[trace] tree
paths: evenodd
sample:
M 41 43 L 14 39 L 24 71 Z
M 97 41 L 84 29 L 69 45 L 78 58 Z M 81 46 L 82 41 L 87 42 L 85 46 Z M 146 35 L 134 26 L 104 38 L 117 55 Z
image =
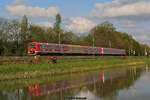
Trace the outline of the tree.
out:
M 113 25 L 113 24 L 107 21 L 103 22 L 102 24 L 98 25 L 105 30 L 107 32 L 112 32 L 116 31 L 116 29 Z
M 2 21 L 0 21 L 0 37 L 1 35 L 0 39 L 0 43 L 1 41 L 0 46 L 1 44 L 0 49 L 1 55 L 13 55 L 20 54 L 19 49 L 20 51 L 20 48 L 19 43 L 21 42 L 20 29 L 20 23 L 16 20 L 11 20 L 5 19 Z
M 6 45 L 7 47 L 5 49 L 7 53 L 7 55 L 21 55 L 22 53 L 22 49 L 21 51 L 22 47 L 20 47 L 22 42 L 20 29 L 20 25 L 19 21 L 15 20 L 11 20 L 10 22 L 9 20 L 8 28 L 6 34 L 7 32 L 7 41 Z
M 61 18 L 60 14 L 57 14 L 56 17 L 56 21 L 54 25 L 54 28 L 49 27 L 48 29 L 35 25 L 30 25 L 30 28 L 28 28 L 28 20 L 26 16 L 23 16 L 23 17 L 20 23 L 18 20 L 10 20 L 2 18 L 0 18 L 0 55 L 22 55 L 24 54 L 27 47 L 27 43 L 31 41 L 43 42 L 58 43 L 59 40 L 59 43 L 81 45 L 93 46 L 93 39 L 94 41 L 94 46 L 103 47 L 109 47 L 116 48 L 125 49 L 128 55 L 140 56 L 147 55 L 147 56 L 150 55 L 150 47 L 146 45 L 142 44 L 141 44 L 132 37 L 129 33 L 125 33 L 116 31 L 115 27 L 111 23 L 107 22 L 105 22 L 94 27 L 90 32 L 91 33 L 87 35 L 83 35 L 79 36 L 75 34 L 72 32 L 66 32 L 61 29 Z M 60 39 L 60 34 L 61 36 L 61 42 Z
M 23 42 L 27 42 L 29 40 L 29 36 L 28 25 L 28 18 L 24 15 L 21 22 L 21 37 Z
M 96 40 L 94 42 L 95 46 L 108 47 L 116 48 L 125 49 L 128 55 L 135 56 L 145 55 L 147 52 L 147 54 L 149 53 L 149 49 L 145 46 L 144 46 L 138 42 L 134 39 L 133 38 L 131 35 L 127 35 L 130 33 L 124 33 L 116 31 L 115 27 L 113 26 L 114 25 L 108 22 L 104 22 L 104 23 L 98 25 L 93 28 L 90 33 L 86 38 L 85 36 L 84 43 L 86 43 L 86 42 L 92 46 L 93 43 L 92 39 Z
M 60 41 L 64 44 L 76 44 L 77 40 L 79 43 L 78 39 L 79 40 L 78 38 L 74 33 L 70 32 L 64 32 L 62 35 L 62 41 Z
M 92 38 L 94 41 L 93 41 L 95 46 L 98 46 L 109 47 L 111 47 L 109 46 L 114 47 L 114 37 L 115 27 L 113 26 L 114 25 L 108 22 L 105 22 L 96 26 L 92 29 L 91 29 L 90 33 Z
M 55 30 L 53 28 L 49 27 L 46 31 L 45 38 L 47 42 L 52 43 L 58 43 L 57 39 L 57 37 L 58 39 L 57 34 L 55 34 Z
M 31 41 L 34 42 L 34 41 L 39 42 L 46 42 L 46 40 L 45 37 L 46 37 L 45 34 L 46 36 L 45 31 L 42 27 L 35 25 L 31 25 L 29 31 L 30 29 L 31 37 Z
M 56 33 L 57 35 L 58 33 L 58 42 L 60 45 L 61 41 L 60 39 L 61 33 L 61 26 L 60 28 L 61 22 L 61 16 L 62 15 L 58 14 L 56 16 L 56 21 L 54 25 L 54 29 Z
M 24 15 L 21 22 L 21 33 L 25 34 L 26 32 L 27 34 L 28 28 L 28 20 L 26 16 Z
M 30 36 L 31 38 L 30 33 L 28 27 L 28 19 L 25 15 L 22 17 L 21 26 L 21 36 L 22 44 L 21 42 L 22 46 L 22 50 L 23 50 L 25 54 L 26 52 L 27 48 L 26 50 L 28 42 L 30 41 Z

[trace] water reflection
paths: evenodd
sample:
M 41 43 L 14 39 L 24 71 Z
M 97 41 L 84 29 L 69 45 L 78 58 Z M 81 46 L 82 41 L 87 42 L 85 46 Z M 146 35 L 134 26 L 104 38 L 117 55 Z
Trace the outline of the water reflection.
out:
M 64 100 L 64 99 L 68 100 L 72 99 L 73 100 L 78 99 L 83 100 L 130 100 L 137 99 L 139 99 L 135 97 L 138 97 L 142 93 L 148 97 L 144 100 L 148 100 L 150 96 L 150 88 L 146 87 L 144 87 L 149 85 L 150 80 L 150 76 L 149 67 L 147 66 L 145 67 L 135 67 L 124 69 L 116 69 L 110 70 L 112 69 L 106 70 L 93 72 L 78 74 L 67 75 L 68 78 L 58 80 L 51 82 L 46 82 L 43 84 L 38 84 L 40 83 L 34 84 L 29 84 L 25 87 L 23 88 L 19 88 L 11 91 L 7 90 L 3 89 L 5 90 L 0 91 L 0 100 Z M 135 93 L 136 89 L 141 93 Z M 132 98 L 129 97 L 133 96 Z M 143 86 L 143 82 L 144 84 L 144 86 Z M 129 92 L 130 94 L 127 93 Z

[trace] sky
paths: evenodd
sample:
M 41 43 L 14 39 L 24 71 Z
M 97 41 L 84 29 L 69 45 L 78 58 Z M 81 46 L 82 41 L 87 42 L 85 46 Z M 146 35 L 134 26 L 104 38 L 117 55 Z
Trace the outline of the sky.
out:
M 142 43 L 150 45 L 150 0 L 0 0 L 0 17 L 4 18 L 13 19 L 21 19 L 23 15 L 26 15 L 29 19 L 30 23 L 36 24 L 47 27 L 52 27 L 55 21 L 55 18 L 56 14 L 60 13 L 62 17 L 62 28 L 67 31 L 72 31 L 76 33 L 77 34 L 87 34 L 89 31 L 91 29 L 98 24 L 99 24 L 105 21 L 109 21 L 109 22 L 113 23 L 117 30 L 122 32 L 126 32 L 133 36 L 133 38 L 141 42 Z

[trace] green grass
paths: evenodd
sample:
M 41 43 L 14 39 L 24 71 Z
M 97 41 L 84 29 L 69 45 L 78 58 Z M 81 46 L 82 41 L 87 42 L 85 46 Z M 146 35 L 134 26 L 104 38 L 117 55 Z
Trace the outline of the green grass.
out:
M 85 71 L 94 70 L 105 68 L 125 67 L 127 67 L 130 65 L 144 64 L 149 63 L 150 59 L 150 58 L 146 57 L 126 57 L 128 58 L 120 57 L 99 57 L 101 58 L 89 59 L 60 59 L 57 64 L 51 64 L 44 61 L 39 62 L 41 63 L 35 64 L 8 64 L 0 65 L 0 80 L 9 80 L 14 79 L 27 78 L 31 78 L 38 77 L 46 75 L 55 75 L 71 73 L 81 72 Z

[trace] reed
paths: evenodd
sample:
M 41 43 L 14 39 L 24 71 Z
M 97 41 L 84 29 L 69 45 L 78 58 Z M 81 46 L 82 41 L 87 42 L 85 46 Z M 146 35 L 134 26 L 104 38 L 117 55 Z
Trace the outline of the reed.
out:
M 77 73 L 87 71 L 96 70 L 106 68 L 124 67 L 127 67 L 131 65 L 148 64 L 150 61 L 150 59 L 147 57 L 126 57 L 128 58 L 120 57 L 99 57 L 101 58 L 89 59 L 60 59 L 56 64 L 48 63 L 46 62 L 48 61 L 42 61 L 36 64 L 6 64 L 0 65 L 0 80 L 9 80 L 25 78 L 25 79 L 38 77 L 50 75 L 56 75 L 67 74 L 71 72 L 72 73 Z

